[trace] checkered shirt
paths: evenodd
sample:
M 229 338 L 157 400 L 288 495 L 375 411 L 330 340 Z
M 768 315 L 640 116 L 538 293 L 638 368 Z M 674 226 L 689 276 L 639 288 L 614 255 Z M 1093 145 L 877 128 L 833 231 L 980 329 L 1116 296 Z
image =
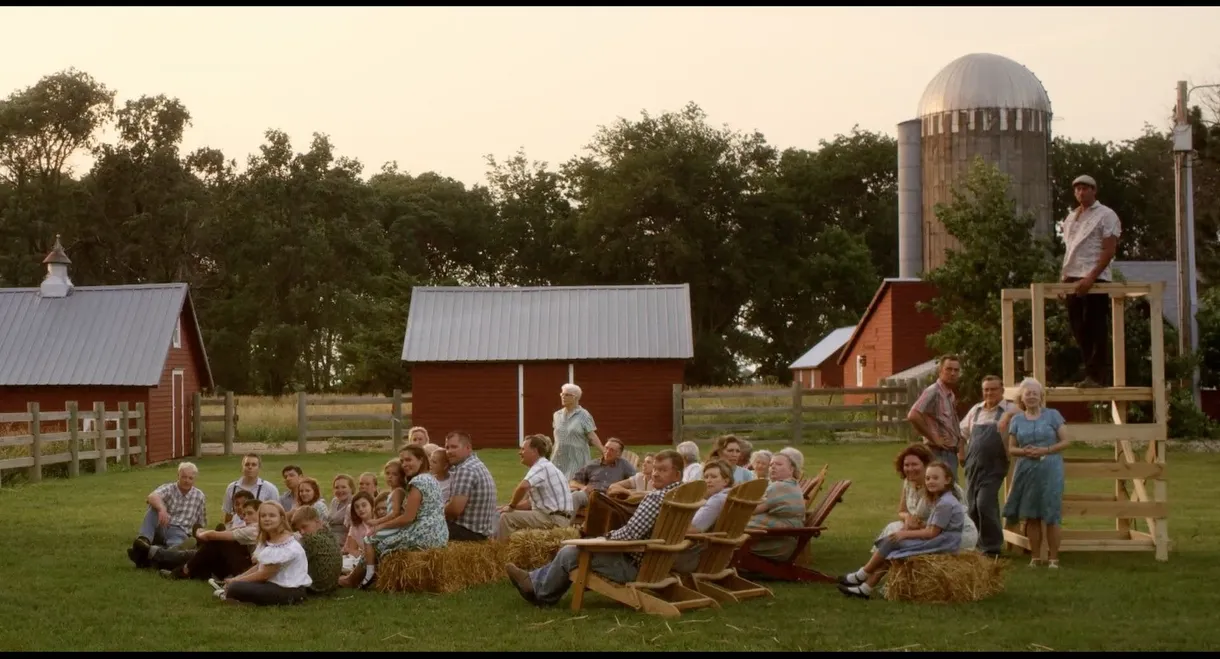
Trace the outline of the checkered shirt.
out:
M 475 454 L 471 454 L 468 458 L 450 468 L 450 498 L 464 495 L 468 497 L 463 511 L 453 522 L 477 533 L 490 537 L 496 534 L 499 516 L 497 511 L 496 488 L 493 478 L 488 469 Z
M 195 524 L 207 528 L 206 513 L 206 495 L 198 487 L 193 487 L 185 495 L 179 488 L 177 482 L 170 482 L 158 487 L 154 492 L 160 497 L 170 517 L 170 525 L 190 531 Z
M 640 503 L 631 517 L 624 526 L 611 532 L 606 538 L 615 541 L 622 541 L 645 540 L 650 538 L 657 519 L 662 509 L 662 500 L 665 495 L 682 484 L 680 480 L 661 489 L 649 492 Z M 642 561 L 643 552 L 630 552 L 627 557 L 637 565 Z
M 911 409 L 924 414 L 932 431 L 937 433 L 946 443 L 949 450 L 957 447 L 960 433 L 959 420 L 957 416 L 955 394 L 938 380 L 924 389 L 917 401 L 912 405 Z
M 529 498 L 532 510 L 546 514 L 564 513 L 570 516 L 573 511 L 573 504 L 570 490 L 563 473 L 546 458 L 542 456 L 528 471 L 525 478 L 529 485 Z

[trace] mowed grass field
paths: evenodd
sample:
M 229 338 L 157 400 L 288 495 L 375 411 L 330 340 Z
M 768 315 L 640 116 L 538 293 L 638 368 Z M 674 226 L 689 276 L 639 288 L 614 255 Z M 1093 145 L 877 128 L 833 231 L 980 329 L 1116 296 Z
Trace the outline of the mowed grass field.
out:
M 390 651 L 462 650 L 588 651 L 597 650 L 1013 650 L 1220 650 L 1220 555 L 1219 456 L 1172 452 L 1170 456 L 1171 535 L 1175 546 L 1168 563 L 1157 563 L 1150 553 L 1066 554 L 1059 572 L 1028 568 L 1022 556 L 1013 557 L 1006 593 L 984 602 L 949 606 L 846 599 L 830 585 L 773 584 L 775 598 L 689 612 L 676 622 L 639 614 L 590 592 L 584 611 L 536 608 L 525 603 L 506 580 L 452 595 L 392 594 L 347 591 L 287 608 L 258 608 L 221 603 L 199 582 L 171 582 L 131 566 L 125 555 L 144 511 L 144 498 L 153 487 L 174 479 L 174 465 L 89 475 L 0 490 L 4 532 L 0 540 L 0 651 L 128 650 L 161 651 L 385 650 Z M 835 574 L 857 568 L 867 556 L 872 537 L 895 515 L 900 482 L 890 466 L 900 444 L 806 447 L 807 468 L 829 463 L 830 480 L 849 478 L 854 484 L 828 521 L 829 531 L 816 543 L 815 566 Z M 267 456 L 262 473 L 273 478 L 290 462 L 327 483 L 334 474 L 379 470 L 389 455 L 334 453 L 304 456 Z M 199 484 L 209 496 L 209 523 L 219 521 L 222 488 L 239 474 L 239 457 L 201 459 Z M 524 473 L 512 450 L 479 451 L 494 473 L 502 502 Z M 1082 448 L 1075 455 L 1106 454 Z M 1099 481 L 1096 492 L 1112 486 Z

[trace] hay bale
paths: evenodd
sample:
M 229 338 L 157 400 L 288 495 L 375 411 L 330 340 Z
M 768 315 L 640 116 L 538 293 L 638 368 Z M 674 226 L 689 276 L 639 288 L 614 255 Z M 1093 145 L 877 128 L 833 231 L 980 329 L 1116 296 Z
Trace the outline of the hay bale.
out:
M 477 542 L 453 541 L 443 548 L 420 551 L 399 551 L 388 554 L 379 561 L 375 586 L 380 592 L 409 592 L 454 593 L 469 587 L 491 583 L 506 578 L 504 570 L 504 557 L 505 543 L 492 540 Z
M 978 601 L 998 594 L 1004 590 L 1004 573 L 1008 561 L 988 557 L 976 552 L 965 552 L 960 554 L 929 554 L 894 560 L 891 564 L 886 580 L 885 599 L 892 601 L 906 601 L 936 603 L 953 603 Z
M 549 529 L 527 529 L 514 532 L 509 538 L 505 551 L 505 562 L 510 562 L 524 570 L 532 570 L 547 564 L 554 558 L 564 540 L 580 538 L 580 531 L 579 527 L 568 526 Z

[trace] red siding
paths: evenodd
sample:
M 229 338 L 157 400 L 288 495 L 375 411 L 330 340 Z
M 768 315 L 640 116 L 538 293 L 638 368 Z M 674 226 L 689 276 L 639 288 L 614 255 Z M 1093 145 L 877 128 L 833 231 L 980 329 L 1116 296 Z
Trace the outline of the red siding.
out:
M 523 367 L 524 393 L 524 434 L 543 434 L 549 437 L 553 434 L 552 422 L 553 414 L 561 405 L 560 392 L 562 385 L 568 382 L 569 374 L 569 362 L 524 362 Z M 516 420 L 516 409 L 512 417 Z
M 417 363 L 412 366 L 412 424 L 428 428 L 430 436 L 440 443 L 448 432 L 458 429 L 470 433 L 476 449 L 518 447 L 517 364 L 497 362 L 492 363 Z
M 684 362 L 680 360 L 625 360 L 621 361 L 576 361 L 574 368 L 574 380 L 582 389 L 582 404 L 593 416 L 598 426 L 598 434 L 603 440 L 612 436 L 622 439 L 627 445 L 668 444 L 672 442 L 672 407 L 673 385 L 683 383 Z
M 0 413 L 26 413 L 28 403 L 35 402 L 39 404 L 41 413 L 66 411 L 66 402 L 76 401 L 81 411 L 91 410 L 94 402 L 104 402 L 108 411 L 117 409 L 120 402 L 128 402 L 130 410 L 134 411 L 136 403 L 146 402 L 146 389 L 141 387 L 63 386 L 59 387 L 0 387 Z
M 181 348 L 170 347 L 158 385 L 149 389 L 149 417 L 147 423 L 149 438 L 149 462 L 158 462 L 191 455 L 193 447 L 193 424 L 191 420 L 194 393 L 201 391 L 200 377 L 201 357 L 200 341 L 193 331 L 194 321 L 184 309 L 180 321 L 182 328 Z M 175 369 L 181 369 L 183 373 L 182 383 L 177 406 L 174 405 L 172 374 Z
M 880 379 L 927 361 L 935 356 L 927 346 L 926 337 L 940 328 L 940 320 L 930 311 L 919 311 L 916 304 L 929 301 L 935 296 L 935 288 L 924 282 L 890 282 L 884 285 L 887 289 L 863 323 L 842 367 L 843 387 L 875 387 Z M 862 354 L 865 358 L 862 382 L 857 383 L 855 359 Z M 868 395 L 849 395 L 844 397 L 847 404 L 861 403 L 872 397 Z

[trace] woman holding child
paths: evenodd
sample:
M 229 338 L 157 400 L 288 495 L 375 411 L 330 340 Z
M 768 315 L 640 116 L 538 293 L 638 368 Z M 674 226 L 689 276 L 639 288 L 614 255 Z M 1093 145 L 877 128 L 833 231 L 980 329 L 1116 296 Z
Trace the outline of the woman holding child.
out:
M 416 445 L 408 445 L 406 459 L 392 460 L 384 466 L 387 484 L 391 489 L 387 514 L 370 522 L 370 534 L 365 538 L 366 546 L 364 556 L 365 571 L 358 587 L 367 588 L 375 578 L 378 557 L 397 550 L 417 550 L 444 547 L 448 541 L 448 531 L 444 519 L 442 497 L 439 484 L 428 470 L 428 459 L 423 449 Z
M 931 509 L 925 525 L 917 529 L 905 528 L 878 539 L 875 543 L 876 551 L 865 566 L 840 578 L 839 589 L 844 595 L 868 599 L 886 573 L 891 560 L 926 554 L 945 553 L 956 553 L 960 548 L 967 511 L 954 494 L 955 479 L 949 468 L 941 462 L 932 462 L 926 469 L 924 479 L 924 497 Z

